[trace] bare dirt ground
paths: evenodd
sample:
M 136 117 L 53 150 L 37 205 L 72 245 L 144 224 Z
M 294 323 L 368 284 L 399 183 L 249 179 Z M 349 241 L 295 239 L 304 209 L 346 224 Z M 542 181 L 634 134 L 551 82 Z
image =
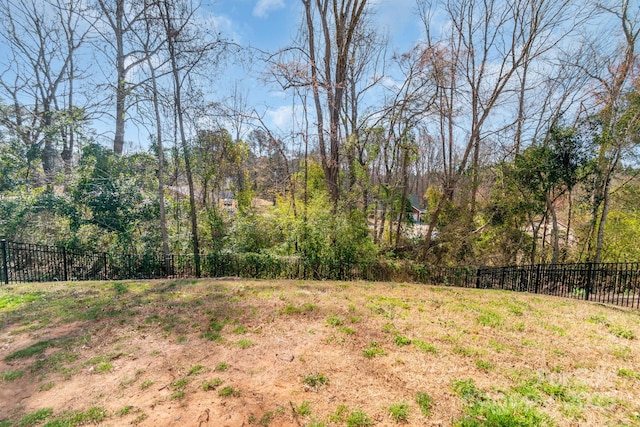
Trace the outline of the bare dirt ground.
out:
M 515 398 L 544 416 L 539 425 L 577 426 L 640 425 L 640 319 L 639 313 L 571 300 L 503 292 L 382 283 L 227 281 L 158 281 L 12 285 L 0 289 L 0 426 L 50 425 L 232 426 L 457 425 L 473 405 L 458 384 L 472 384 L 483 393 L 479 406 L 494 402 L 504 408 Z M 427 413 L 423 413 L 415 398 L 419 392 L 429 395 L 432 403 Z M 405 417 L 396 417 L 389 408 L 396 404 L 405 404 Z

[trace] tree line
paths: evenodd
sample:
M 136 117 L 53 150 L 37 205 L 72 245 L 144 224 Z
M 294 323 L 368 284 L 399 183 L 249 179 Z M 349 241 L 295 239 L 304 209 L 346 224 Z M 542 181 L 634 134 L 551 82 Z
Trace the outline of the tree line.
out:
M 239 44 L 212 28 L 210 13 L 194 0 L 98 0 L 82 3 L 65 0 L 9 1 L 0 6 L 2 60 L 0 66 L 0 235 L 12 240 L 65 245 L 74 248 L 131 252 L 204 253 L 229 251 L 303 257 L 315 261 L 363 262 L 380 257 L 424 263 L 494 265 L 580 261 L 629 261 L 638 259 L 640 185 L 636 158 L 640 127 L 640 81 L 637 45 L 640 28 L 640 7 L 632 1 L 506 0 L 416 0 L 414 16 L 424 35 L 405 51 L 391 51 L 388 36 L 377 26 L 376 2 L 361 0 L 299 0 L 300 29 L 290 44 L 270 53 Z M 242 86 L 222 87 L 214 78 L 223 67 L 248 65 L 269 85 L 285 93 L 291 103 L 291 124 L 285 129 L 270 124 L 265 111 L 249 104 Z M 145 131 L 143 149 L 127 148 L 126 132 L 132 124 Z M 106 135 L 98 123 L 110 123 Z

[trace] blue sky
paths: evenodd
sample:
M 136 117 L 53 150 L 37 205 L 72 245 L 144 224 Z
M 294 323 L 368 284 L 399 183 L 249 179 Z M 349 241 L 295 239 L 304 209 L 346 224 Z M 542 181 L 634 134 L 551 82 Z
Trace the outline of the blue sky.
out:
M 211 13 L 220 31 L 243 46 L 250 46 L 264 51 L 273 52 L 291 45 L 295 38 L 302 21 L 302 6 L 300 0 L 210 0 L 202 4 L 205 10 Z M 264 113 L 267 124 L 276 128 L 289 126 L 288 119 L 292 114 L 291 98 L 285 96 L 275 87 L 265 87 L 264 81 L 258 80 L 265 64 L 255 63 L 253 69 L 240 71 L 239 67 L 232 64 L 228 65 L 220 86 L 221 91 L 230 94 L 234 83 L 238 84 L 240 90 L 248 94 L 248 104 L 256 108 L 260 113 Z M 372 18 L 377 28 L 389 35 L 389 53 L 407 51 L 420 37 L 421 23 L 415 10 L 415 0 L 370 0 L 373 13 Z

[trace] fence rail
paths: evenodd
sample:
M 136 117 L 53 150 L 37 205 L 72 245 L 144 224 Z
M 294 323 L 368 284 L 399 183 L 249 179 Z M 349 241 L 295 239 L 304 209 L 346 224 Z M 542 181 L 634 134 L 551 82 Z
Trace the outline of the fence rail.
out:
M 588 263 L 493 267 L 441 267 L 410 264 L 402 265 L 381 261 L 366 263 L 350 263 L 339 260 L 322 262 L 296 257 L 278 257 L 262 254 L 213 253 L 199 256 L 202 277 L 219 277 L 234 276 L 247 278 L 270 279 L 400 281 L 484 289 L 495 289 L 542 294 L 593 301 L 640 309 L 640 263 Z M 20 243 L 0 240 L 0 283 L 59 281 L 146 279 L 195 277 L 194 255 L 172 254 L 166 258 L 161 254 L 120 254 L 74 251 L 59 247 Z

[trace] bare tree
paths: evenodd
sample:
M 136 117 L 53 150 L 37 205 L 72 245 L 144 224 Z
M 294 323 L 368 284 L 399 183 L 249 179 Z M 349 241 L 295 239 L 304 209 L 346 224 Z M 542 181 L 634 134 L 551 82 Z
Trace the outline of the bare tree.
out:
M 304 7 L 306 28 L 306 48 L 316 115 L 317 135 L 322 164 L 328 189 L 335 209 L 339 198 L 339 176 L 341 134 L 340 129 L 340 118 L 345 94 L 348 89 L 348 74 L 352 48 L 359 25 L 366 12 L 367 0 L 301 0 Z
M 148 9 L 154 5 L 153 1 L 117 0 L 97 0 L 97 9 L 99 13 L 94 29 L 99 33 L 106 48 L 103 53 L 105 58 L 112 63 L 116 73 L 115 80 L 115 129 L 113 145 L 113 149 L 116 154 L 122 154 L 124 148 L 125 126 L 127 118 L 127 112 L 130 106 L 127 102 L 131 94 L 141 83 L 133 80 L 132 71 L 146 62 L 148 57 L 153 55 L 160 49 L 161 45 L 157 44 L 150 50 L 152 33 L 143 34 L 145 27 L 145 21 L 148 17 Z M 142 45 L 138 42 L 147 38 L 147 42 Z
M 619 46 L 607 59 L 598 62 L 605 66 L 590 73 L 594 80 L 601 85 L 598 98 L 600 102 L 598 105 L 599 111 L 596 121 L 599 132 L 595 141 L 598 149 L 596 171 L 593 187 L 592 205 L 588 253 L 590 261 L 601 262 L 607 221 L 610 208 L 610 200 L 613 179 L 626 149 L 635 141 L 633 135 L 628 131 L 640 121 L 640 117 L 625 117 L 625 94 L 631 81 L 637 77 L 638 66 L 636 46 L 640 32 L 640 10 L 634 10 L 630 0 L 624 0 L 619 4 L 612 6 L 601 4 L 601 8 L 616 18 L 621 28 L 623 39 Z
M 429 252 L 432 232 L 445 204 L 453 201 L 459 181 L 466 174 L 470 176 L 471 182 L 469 200 L 469 221 L 473 221 L 480 182 L 480 156 L 483 140 L 496 130 L 495 126 L 503 126 L 500 120 L 495 120 L 520 71 L 520 87 L 526 84 L 527 66 L 536 58 L 553 47 L 557 40 L 550 36 L 570 3 L 559 0 L 525 0 L 514 2 L 495 0 L 482 1 L 470 0 L 422 0 L 419 4 L 427 35 L 427 44 L 439 54 L 434 55 L 434 75 L 439 87 L 438 101 L 442 109 L 432 133 L 439 136 L 442 144 L 444 167 L 443 180 L 444 196 L 432 212 L 425 242 L 423 257 Z M 436 12 L 444 12 L 451 26 L 438 35 L 432 19 Z M 521 126 L 525 107 L 519 106 L 515 125 Z M 466 130 L 463 135 L 456 131 L 462 123 Z
M 1 86 L 13 102 L 13 120 L 4 120 L 29 148 L 42 145 L 41 158 L 47 184 L 51 186 L 54 180 L 57 138 L 63 139 L 62 157 L 65 163 L 65 171 L 70 174 L 75 128 L 84 115 L 76 105 L 74 84 L 78 78 L 79 70 L 74 58 L 87 36 L 87 27 L 82 25 L 76 5 L 68 5 L 62 0 L 53 3 L 31 0 L 26 2 L 5 2 L 0 9 L 0 17 L 5 27 L 0 35 L 11 52 L 2 75 Z
M 187 108 L 188 98 L 185 94 L 185 89 L 189 88 L 193 96 L 197 91 L 194 85 L 199 70 L 205 67 L 212 67 L 218 64 L 219 56 L 227 46 L 227 42 L 219 38 L 219 34 L 213 34 L 200 30 L 197 20 L 198 5 L 188 0 L 177 2 L 163 0 L 157 3 L 157 11 L 164 33 L 173 89 L 173 98 L 177 128 L 177 132 L 184 160 L 189 192 L 192 245 L 194 255 L 196 276 L 200 277 L 200 244 L 199 239 L 195 190 L 192 167 L 191 149 L 189 144 Z M 192 123 L 198 119 L 192 117 Z

